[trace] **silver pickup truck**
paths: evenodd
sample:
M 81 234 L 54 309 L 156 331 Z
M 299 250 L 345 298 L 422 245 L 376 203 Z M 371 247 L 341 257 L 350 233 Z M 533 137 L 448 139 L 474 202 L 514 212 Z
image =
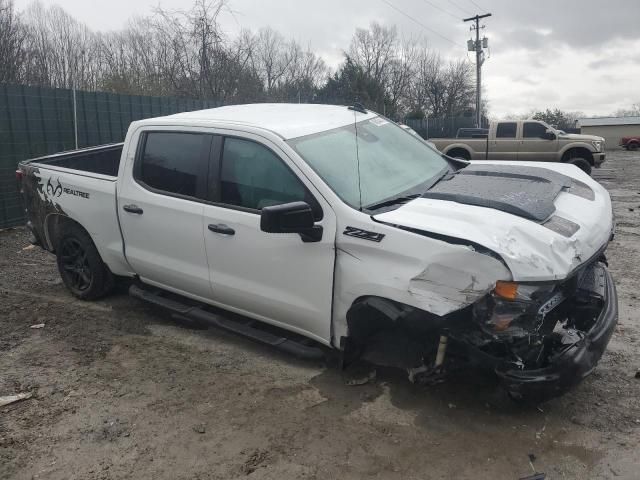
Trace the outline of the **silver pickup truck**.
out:
M 430 139 L 440 151 L 451 157 L 469 160 L 515 160 L 570 163 L 576 165 L 590 175 L 592 167 L 598 168 L 605 160 L 605 145 L 604 138 L 590 135 L 567 134 L 554 128 L 543 122 L 532 120 L 491 122 L 488 135 L 479 135 L 468 138 L 450 138 Z

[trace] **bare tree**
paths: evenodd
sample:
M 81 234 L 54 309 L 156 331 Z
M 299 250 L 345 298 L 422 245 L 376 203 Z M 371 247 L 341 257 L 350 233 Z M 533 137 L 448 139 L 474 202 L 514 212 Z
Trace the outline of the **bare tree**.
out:
M 411 94 L 412 109 L 420 111 L 433 116 L 453 116 L 461 114 L 464 110 L 470 108 L 473 102 L 473 94 L 474 90 L 471 66 L 466 60 L 447 62 L 443 61 L 440 55 L 430 50 L 424 45 L 417 55 L 415 77 L 412 83 Z
M 100 56 L 100 47 L 99 36 L 77 21 L 58 6 L 44 7 L 39 3 L 33 3 L 23 16 L 26 30 L 25 45 L 27 55 L 24 67 L 26 80 L 30 82 L 53 87 L 70 88 L 74 86 L 85 89 L 96 89 L 100 75 L 98 63 L 94 60 Z
M 384 83 L 387 75 L 390 64 L 395 60 L 397 55 L 398 39 L 396 27 L 385 27 L 375 22 L 373 22 L 368 30 L 358 28 L 355 33 L 352 39 L 349 51 L 349 56 L 356 65 L 362 68 L 365 74 L 377 82 Z
M 446 62 L 419 41 L 399 38 L 395 28 L 372 23 L 369 29 L 357 29 L 345 55 L 345 63 L 333 77 L 323 59 L 312 50 L 268 27 L 255 33 L 244 29 L 234 38 L 227 38 L 218 21 L 231 0 L 196 0 L 191 9 L 172 11 L 157 7 L 149 16 L 132 19 L 123 30 L 108 33 L 94 32 L 57 6 L 45 7 L 37 2 L 17 16 L 11 0 L 0 0 L 0 80 L 55 87 L 97 90 L 135 94 L 179 96 L 202 99 L 216 99 L 223 103 L 263 101 L 309 102 L 339 98 L 347 102 L 360 95 L 373 107 L 389 115 L 399 117 L 408 111 L 417 109 L 432 115 L 456 115 L 469 106 L 473 90 L 472 73 L 467 62 Z
M 0 0 L 0 82 L 4 83 L 17 82 L 22 81 L 23 71 L 23 65 L 25 53 L 24 44 L 26 33 L 25 29 L 14 8 L 13 0 Z
M 294 44 L 288 44 L 282 35 L 269 27 L 259 29 L 256 39 L 255 48 L 253 59 L 253 64 L 256 74 L 261 78 L 264 83 L 267 94 L 271 93 L 285 75 L 291 64 L 296 61 L 295 57 L 299 52 Z
M 622 117 L 635 116 L 640 116 L 640 103 L 634 103 L 630 108 L 622 109 L 617 110 L 614 114 L 616 116 Z

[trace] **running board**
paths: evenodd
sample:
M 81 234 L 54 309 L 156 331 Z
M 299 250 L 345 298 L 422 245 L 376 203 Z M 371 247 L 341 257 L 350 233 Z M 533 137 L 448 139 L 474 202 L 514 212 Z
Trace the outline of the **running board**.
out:
M 261 322 L 255 321 L 244 323 L 212 313 L 199 306 L 193 306 L 182 303 L 176 300 L 164 297 L 160 291 L 154 291 L 135 284 L 130 286 L 129 293 L 132 297 L 137 298 L 160 307 L 167 309 L 179 316 L 199 322 L 203 322 L 228 331 L 245 336 L 255 341 L 269 345 L 300 358 L 311 360 L 319 360 L 324 358 L 324 351 L 319 347 L 310 345 L 300 342 L 263 330 L 253 325 Z

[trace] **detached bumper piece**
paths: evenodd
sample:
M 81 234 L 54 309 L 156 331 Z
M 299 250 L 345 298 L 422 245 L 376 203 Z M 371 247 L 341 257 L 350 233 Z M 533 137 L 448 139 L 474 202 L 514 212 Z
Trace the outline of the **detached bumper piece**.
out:
M 558 396 L 577 384 L 592 372 L 603 354 L 614 330 L 618 319 L 617 293 L 610 273 L 602 263 L 596 263 L 587 270 L 580 280 L 576 294 L 577 298 L 591 299 L 601 305 L 600 311 L 593 321 L 593 309 L 581 311 L 578 307 L 574 311 L 574 320 L 577 325 L 584 325 L 585 328 L 572 328 L 556 333 L 556 345 L 545 367 L 536 369 L 503 369 L 499 366 L 496 371 L 508 393 L 515 399 L 540 400 Z

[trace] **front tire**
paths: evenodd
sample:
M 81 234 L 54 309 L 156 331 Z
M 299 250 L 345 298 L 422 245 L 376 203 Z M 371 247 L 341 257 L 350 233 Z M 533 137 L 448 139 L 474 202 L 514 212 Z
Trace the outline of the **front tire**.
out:
M 577 158 L 572 158 L 567 162 L 576 166 L 582 170 L 589 175 L 591 175 L 592 169 L 591 165 L 587 159 L 581 158 L 575 157 Z
M 638 144 L 636 143 L 631 143 L 625 148 L 630 151 L 634 151 L 638 149 Z
M 78 226 L 72 225 L 65 229 L 58 240 L 56 250 L 58 270 L 65 285 L 73 295 L 82 300 L 94 300 L 107 294 L 114 286 L 114 277 L 102 260 L 91 238 L 85 230 Z

